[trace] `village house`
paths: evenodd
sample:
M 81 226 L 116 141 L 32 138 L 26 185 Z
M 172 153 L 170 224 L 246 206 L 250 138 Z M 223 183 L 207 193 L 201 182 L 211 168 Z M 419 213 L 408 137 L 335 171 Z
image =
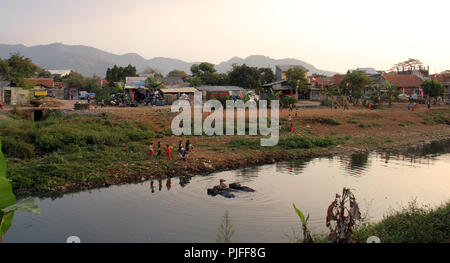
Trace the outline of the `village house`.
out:
M 415 74 L 384 74 L 383 77 L 388 81 L 390 85 L 396 87 L 401 93 L 409 96 L 414 99 L 418 99 L 423 98 L 423 91 L 421 85 L 424 80 Z
M 194 97 L 194 93 L 199 91 L 195 88 L 191 87 L 184 87 L 182 88 L 166 88 L 160 89 L 161 92 L 163 96 L 163 98 L 165 105 L 169 105 L 173 104 L 173 102 L 181 98 L 184 99 L 188 99 L 192 101 Z
M 261 98 L 265 98 L 269 97 L 272 92 L 274 93 L 281 92 L 281 96 L 291 96 L 297 99 L 300 97 L 297 90 L 294 91 L 287 83 L 287 78 L 286 74 L 289 69 L 298 68 L 302 69 L 305 75 L 305 79 L 308 79 L 307 74 L 310 71 L 304 67 L 300 65 L 276 65 L 275 75 L 276 81 L 262 85 Z M 303 99 L 309 99 L 310 93 L 308 92 L 306 97 L 303 97 Z
M 245 89 L 237 86 L 209 86 L 203 85 L 205 86 L 195 87 L 198 91 L 202 92 L 202 97 L 203 101 L 205 101 L 211 99 L 215 99 L 221 96 L 240 96 L 244 90 Z

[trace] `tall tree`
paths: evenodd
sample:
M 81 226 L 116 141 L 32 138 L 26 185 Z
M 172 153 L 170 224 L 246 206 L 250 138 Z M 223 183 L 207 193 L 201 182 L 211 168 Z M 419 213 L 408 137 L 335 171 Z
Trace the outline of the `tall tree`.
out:
M 7 64 L 9 69 L 8 74 L 8 79 L 12 82 L 18 85 L 22 84 L 22 80 L 25 78 L 28 78 L 32 76 L 35 72 L 39 70 L 39 67 L 34 64 L 31 60 L 31 59 L 21 56 L 19 52 L 11 54 L 11 55 L 6 61 Z
M 260 71 L 255 67 L 250 67 L 245 64 L 241 65 L 233 65 L 233 66 L 232 70 L 228 73 L 229 80 L 229 84 L 238 86 L 249 89 L 255 89 L 260 87 L 261 83 L 261 78 Z
M 183 79 L 183 80 L 187 78 L 187 76 L 186 72 L 185 72 L 181 70 L 174 70 L 170 71 L 167 75 L 167 77 L 178 77 Z
M 445 92 L 445 88 L 441 83 L 434 79 L 430 80 L 425 80 L 421 85 L 422 89 L 423 87 L 423 92 L 429 96 L 435 98 L 444 96 Z
M 203 84 L 212 85 L 219 85 L 220 82 L 223 77 L 216 73 L 216 69 L 215 69 L 213 64 L 207 62 L 203 62 L 199 64 L 195 64 L 191 66 L 191 72 L 194 77 L 199 77 L 201 80 Z
M 275 81 L 275 75 L 272 69 L 270 68 L 259 68 L 258 70 L 260 74 L 260 78 L 262 86 L 263 85 Z
M 85 78 L 80 74 L 74 71 L 72 71 L 68 77 L 64 79 L 64 83 L 66 83 L 70 87 L 74 87 L 82 89 L 85 87 L 86 83 Z
M 0 59 L 0 79 L 6 79 L 8 78 L 9 70 L 10 70 L 9 67 L 8 63 L 4 60 Z
M 154 76 L 149 76 L 146 80 L 146 82 L 145 86 L 151 90 L 157 90 L 157 89 L 162 87 L 163 83 L 162 85 L 161 79 L 153 77 Z
M 342 89 L 344 95 L 350 96 L 355 99 L 354 102 L 355 105 L 359 103 L 359 99 L 363 96 L 367 85 L 369 85 L 371 82 L 370 78 L 367 75 L 360 71 L 355 71 L 351 73 L 348 73 L 344 79 L 340 84 L 340 88 Z
M 106 79 L 110 82 L 125 82 L 125 77 L 137 76 L 137 71 L 135 67 L 130 64 L 126 67 L 119 67 L 115 64 L 112 68 L 108 68 L 106 72 Z
M 188 81 L 192 87 L 199 87 L 203 85 L 202 80 L 198 77 L 190 77 Z
M 290 86 L 293 91 L 297 90 L 304 93 L 307 91 L 307 80 L 305 72 L 300 68 L 299 67 L 295 67 L 290 69 L 286 72 L 286 77 L 288 85 Z

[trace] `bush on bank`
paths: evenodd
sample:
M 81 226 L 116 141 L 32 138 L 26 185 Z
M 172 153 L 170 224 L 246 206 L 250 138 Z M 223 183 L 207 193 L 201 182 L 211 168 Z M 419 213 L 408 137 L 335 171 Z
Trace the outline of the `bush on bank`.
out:
M 366 242 L 367 238 L 371 236 L 375 236 L 379 237 L 382 243 L 425 243 L 450 242 L 450 202 L 437 208 L 433 209 L 418 206 L 416 202 L 411 202 L 409 206 L 398 212 L 394 212 L 387 216 L 385 216 L 383 220 L 378 223 L 362 225 L 354 234 L 358 242 Z

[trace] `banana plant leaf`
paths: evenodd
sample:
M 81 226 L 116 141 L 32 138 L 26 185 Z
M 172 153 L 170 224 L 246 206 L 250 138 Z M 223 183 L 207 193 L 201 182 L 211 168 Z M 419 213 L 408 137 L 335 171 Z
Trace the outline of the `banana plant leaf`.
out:
M 40 214 L 40 210 L 36 203 L 35 203 L 33 198 L 28 198 L 17 202 L 17 203 L 2 209 L 0 209 L 1 212 L 7 213 L 12 212 L 17 210 L 20 211 L 28 212 L 38 214 Z
M 6 177 L 6 161 L 3 154 L 1 150 L 1 141 L 0 141 L 0 240 L 6 233 L 9 229 L 12 223 L 13 215 L 14 217 L 14 212 L 5 212 L 1 211 L 3 209 L 16 203 L 16 198 L 12 191 L 12 186 Z
M 306 220 L 304 214 L 297 208 L 296 207 L 294 202 L 293 205 L 293 206 L 296 212 L 300 218 L 302 222 L 302 226 L 305 227 L 306 227 Z

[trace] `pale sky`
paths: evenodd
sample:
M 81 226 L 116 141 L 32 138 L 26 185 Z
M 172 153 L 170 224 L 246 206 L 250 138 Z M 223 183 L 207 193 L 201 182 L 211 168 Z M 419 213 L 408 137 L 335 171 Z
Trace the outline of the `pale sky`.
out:
M 432 73 L 450 69 L 450 1 L 446 0 L 380 0 L 376 1 L 332 0 L 303 1 L 299 0 L 147 0 L 38 0 L 0 0 L 0 44 L 23 44 L 27 46 L 59 42 L 70 45 L 87 45 L 117 54 L 136 53 L 148 59 L 154 57 L 171 57 L 189 61 L 208 61 L 216 64 L 235 56 L 264 55 L 274 58 L 298 58 L 321 69 L 343 72 L 350 68 L 363 67 L 374 67 L 379 70 L 387 70 L 394 64 L 414 57 L 429 65 Z

